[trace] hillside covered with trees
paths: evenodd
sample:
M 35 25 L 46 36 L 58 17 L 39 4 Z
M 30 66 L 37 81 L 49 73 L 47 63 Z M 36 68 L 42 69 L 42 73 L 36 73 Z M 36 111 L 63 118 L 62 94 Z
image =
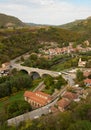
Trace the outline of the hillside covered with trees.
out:
M 0 33 L 1 34 L 0 37 L 0 62 L 2 63 L 10 60 L 16 57 L 21 55 L 22 54 L 30 51 L 30 53 L 33 52 L 38 52 L 38 49 L 42 47 L 41 43 L 46 42 L 57 42 L 61 47 L 64 46 L 70 42 L 74 42 L 81 43 L 79 42 L 84 41 L 84 37 L 79 33 L 72 32 L 68 30 L 58 28 L 50 27 L 48 29 L 44 28 L 36 29 L 32 30 L 28 28 L 29 29 L 25 29 L 9 30 L 1 30 Z
M 88 18 L 80 20 L 77 20 L 70 23 L 65 24 L 60 26 L 61 28 L 66 29 L 77 32 L 83 33 L 86 38 L 90 41 L 91 41 L 91 36 L 90 38 L 91 30 L 91 17 L 88 17 Z
M 69 23 L 59 26 L 65 29 L 73 30 L 77 32 L 78 31 L 85 31 L 85 32 L 89 30 L 91 30 L 91 17 L 89 17 L 85 19 L 76 20 L 70 23 Z

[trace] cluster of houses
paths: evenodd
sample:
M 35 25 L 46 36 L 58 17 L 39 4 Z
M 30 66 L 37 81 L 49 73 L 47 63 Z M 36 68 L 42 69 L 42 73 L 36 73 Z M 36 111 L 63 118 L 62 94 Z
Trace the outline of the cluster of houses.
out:
M 43 53 L 48 55 L 53 56 L 61 54 L 65 54 L 68 53 L 68 54 L 72 52 L 76 52 L 76 48 L 73 48 L 70 46 L 61 48 L 58 47 L 54 48 L 50 48 L 47 50 L 42 50 Z
M 81 87 L 78 86 L 80 85 L 73 85 L 75 86 L 70 86 L 70 89 L 66 89 L 65 92 L 64 91 L 61 95 L 61 98 L 58 100 L 54 106 L 50 107 L 50 112 L 55 112 L 60 111 L 62 112 L 69 108 L 70 104 L 74 101 L 74 102 L 78 102 L 82 99 L 86 99 L 87 95 L 88 95 L 88 91 Z M 53 101 L 53 96 L 49 95 L 50 94 L 46 94 L 43 92 L 39 91 L 33 92 L 29 91 L 25 91 L 24 96 L 25 101 L 26 101 L 31 104 L 31 105 L 33 108 L 37 108 L 42 107 Z M 83 80 L 84 84 L 88 87 L 91 87 L 91 79 L 88 79 L 88 76 L 91 75 L 91 71 L 90 69 L 86 69 L 88 70 L 83 71 L 84 76 L 87 77 Z
M 73 91 L 66 91 L 61 95 L 61 99 L 56 102 L 55 106 L 50 107 L 50 112 L 62 111 L 60 112 L 62 112 L 66 110 L 71 103 L 72 101 L 77 102 L 79 102 L 81 98 L 86 99 L 87 95 L 88 95 L 87 91 L 82 88 L 81 88 L 78 86 L 75 86 L 71 87 L 71 89 Z M 48 104 L 48 103 L 52 102 L 53 98 L 51 95 L 47 94 L 46 94 L 43 92 L 39 91 L 33 92 L 29 91 L 25 91 L 24 96 L 25 101 L 26 101 L 31 104 L 32 108 L 37 108 L 42 107 Z
M 90 42 L 86 41 L 85 42 L 87 46 L 88 47 L 83 48 L 81 44 L 76 46 L 76 48 L 74 48 L 72 43 L 69 43 L 69 46 L 61 48 L 57 47 L 53 48 L 50 48 L 46 50 L 41 50 L 42 53 L 43 51 L 43 53 L 48 55 L 53 56 L 61 54 L 67 54 L 79 52 L 84 52 L 91 51 L 91 47 L 89 47 L 89 43 Z
M 91 79 L 88 78 L 84 80 L 85 85 L 89 87 L 91 87 Z
M 70 88 L 74 91 L 73 92 L 69 91 L 67 91 L 62 95 L 61 99 L 57 102 L 55 106 L 53 106 L 50 108 L 51 112 L 55 112 L 59 110 L 60 111 L 62 112 L 69 108 L 70 104 L 74 101 L 74 102 L 78 102 L 82 99 L 86 99 L 86 98 L 88 94 L 88 92 L 81 88 L 77 86 L 74 86 Z
M 83 73 L 86 78 L 84 81 L 84 83 L 87 87 L 91 87 L 91 79 L 87 77 L 90 75 L 91 75 L 91 70 L 87 71 L 86 71 Z

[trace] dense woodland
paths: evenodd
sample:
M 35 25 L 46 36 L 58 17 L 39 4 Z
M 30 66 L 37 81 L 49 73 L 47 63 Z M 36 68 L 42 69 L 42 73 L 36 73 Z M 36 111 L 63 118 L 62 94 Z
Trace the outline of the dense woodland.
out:
M 31 52 L 38 52 L 38 49 L 42 47 L 41 42 L 57 42 L 60 46 L 61 47 L 66 45 L 63 43 L 67 43 L 70 42 L 75 41 L 77 44 L 82 42 L 86 38 L 82 37 L 82 34 L 73 32 L 66 30 L 63 29 L 50 27 L 51 28 L 37 29 L 33 30 L 25 29 L 9 30 L 5 30 L 4 32 L 4 30 L 0 31 L 0 62 L 2 63 L 10 60 L 18 56 L 20 56 L 20 55 L 30 51 Z
M 86 18 L 88 19 L 77 20 L 73 22 L 65 24 L 66 25 L 61 25 L 60 27 L 65 29 L 69 29 L 67 30 L 78 32 L 83 33 L 85 38 L 89 40 L 91 43 L 91 17 Z
M 10 96 L 10 95 L 19 91 L 33 87 L 32 81 L 30 76 L 29 76 L 25 74 L 24 75 L 20 74 L 15 74 L 17 75 L 2 77 L 0 77 L 0 98 L 8 96 Z
M 29 51 L 38 52 L 38 47 L 39 49 L 42 45 L 39 43 L 44 42 L 56 42 L 58 43 L 60 47 L 67 45 L 67 43 L 72 42 L 76 42 L 76 44 L 79 44 L 86 40 L 87 40 L 91 41 L 91 35 L 90 37 L 91 31 L 91 18 L 87 18 L 89 19 L 75 21 L 75 22 L 67 24 L 68 25 L 60 26 L 66 29 L 59 28 L 61 27 L 57 26 L 59 27 L 49 27 L 45 26 L 44 28 L 31 27 L 27 27 L 19 29 L 0 29 L 0 62 L 2 63 L 10 60 L 24 53 Z M 6 20 L 7 22 L 7 17 Z M 15 19 L 16 21 L 16 18 Z M 70 30 L 67 30 L 68 29 Z

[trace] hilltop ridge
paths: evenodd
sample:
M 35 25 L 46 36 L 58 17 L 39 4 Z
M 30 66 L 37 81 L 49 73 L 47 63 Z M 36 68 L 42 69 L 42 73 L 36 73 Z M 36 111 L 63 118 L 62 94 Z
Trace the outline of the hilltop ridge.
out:
M 72 22 L 62 25 L 60 25 L 61 28 L 68 29 L 73 31 L 86 32 L 90 30 L 91 30 L 91 16 L 87 17 L 89 18 L 78 20 L 76 20 Z
M 24 26 L 25 25 L 21 20 L 16 17 L 4 14 L 0 13 L 0 26 L 1 28 L 6 27 L 11 27 Z

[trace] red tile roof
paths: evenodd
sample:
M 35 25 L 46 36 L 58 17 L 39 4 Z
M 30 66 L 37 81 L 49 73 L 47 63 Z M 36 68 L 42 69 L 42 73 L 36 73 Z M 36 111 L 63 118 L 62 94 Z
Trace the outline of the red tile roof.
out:
M 36 94 L 38 94 L 42 96 L 44 96 L 48 98 L 51 97 L 49 94 L 44 93 L 40 91 L 37 91 Z
M 26 97 L 39 104 L 43 106 L 46 105 L 50 100 L 51 102 L 51 98 L 50 95 L 46 94 L 42 92 L 38 92 L 40 91 L 36 92 L 27 91 L 24 93 L 24 97 Z
M 51 112 L 58 112 L 59 111 L 58 108 L 57 108 L 54 106 L 53 106 L 50 108 Z
M 77 97 L 77 94 L 71 92 L 68 92 L 64 93 L 63 97 L 68 99 L 71 100 L 77 99 L 78 95 Z
M 88 79 L 88 78 L 84 80 L 84 83 L 91 84 L 91 79 Z
M 84 76 L 88 77 L 91 73 L 91 72 L 84 72 Z
M 29 91 L 25 91 L 24 96 L 25 97 L 29 97 L 33 96 L 33 92 Z
M 62 98 L 62 99 L 57 102 L 59 103 L 57 103 L 59 107 L 66 108 L 70 103 L 70 101 L 64 98 Z

